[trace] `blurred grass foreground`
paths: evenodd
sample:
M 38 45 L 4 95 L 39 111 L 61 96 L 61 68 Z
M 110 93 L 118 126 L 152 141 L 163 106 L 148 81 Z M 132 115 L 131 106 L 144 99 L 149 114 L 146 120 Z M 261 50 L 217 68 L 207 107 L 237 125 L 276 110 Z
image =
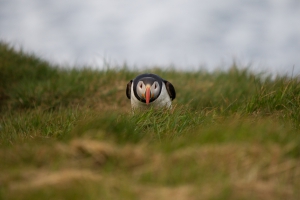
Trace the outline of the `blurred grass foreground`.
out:
M 127 82 L 142 72 L 129 70 L 125 67 L 116 69 L 94 70 L 88 68 L 78 69 L 68 69 L 53 65 L 21 50 L 17 51 L 8 44 L 0 42 L 0 199 L 143 199 L 147 200 L 158 199 L 215 199 L 300 199 L 300 90 L 299 77 L 278 76 L 274 78 L 266 74 L 258 74 L 234 65 L 227 71 L 216 71 L 209 73 L 205 71 L 189 72 L 155 69 L 149 71 L 157 74 L 173 83 L 177 92 L 177 97 L 174 101 L 174 108 L 171 112 L 151 110 L 133 115 L 125 91 Z

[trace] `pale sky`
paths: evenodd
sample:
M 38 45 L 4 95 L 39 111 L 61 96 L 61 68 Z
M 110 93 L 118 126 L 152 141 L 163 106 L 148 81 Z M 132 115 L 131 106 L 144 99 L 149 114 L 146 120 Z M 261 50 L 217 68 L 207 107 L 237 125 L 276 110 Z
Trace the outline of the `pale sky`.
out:
M 155 66 L 167 67 L 173 64 L 177 69 L 189 70 L 201 67 L 210 70 L 218 68 L 227 69 L 235 59 L 242 67 L 251 65 L 254 70 L 262 70 L 277 73 L 291 73 L 294 68 L 294 73 L 300 73 L 300 0 L 214 0 L 210 1 L 198 0 L 178 0 L 168 1 L 164 0 L 124 1 L 119 0 L 109 1 L 100 0 L 74 1 L 45 1 L 33 0 L 29 1 L 15 0 L 15 1 L 0 1 L 0 39 L 11 43 L 54 63 L 73 65 L 86 65 L 102 69 L 105 61 L 111 65 L 121 65 L 125 62 L 131 67 L 141 68 Z

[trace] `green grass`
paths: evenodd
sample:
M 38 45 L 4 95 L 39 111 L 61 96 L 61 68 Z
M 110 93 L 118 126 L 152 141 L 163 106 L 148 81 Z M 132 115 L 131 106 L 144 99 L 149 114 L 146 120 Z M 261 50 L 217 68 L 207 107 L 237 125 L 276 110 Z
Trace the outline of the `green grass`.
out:
M 143 71 L 130 71 L 126 66 L 102 70 L 82 69 L 67 69 L 60 66 L 55 66 L 23 51 L 15 51 L 13 47 L 2 42 L 0 48 L 0 199 L 175 199 L 299 199 L 300 183 L 300 87 L 298 76 L 291 77 L 283 76 L 272 77 L 267 74 L 257 74 L 248 69 L 234 65 L 227 71 L 216 71 L 209 73 L 205 71 L 187 72 L 154 68 L 146 71 L 158 74 L 175 86 L 177 97 L 173 103 L 173 110 L 150 110 L 132 114 L 129 101 L 126 97 L 125 90 L 127 82 Z

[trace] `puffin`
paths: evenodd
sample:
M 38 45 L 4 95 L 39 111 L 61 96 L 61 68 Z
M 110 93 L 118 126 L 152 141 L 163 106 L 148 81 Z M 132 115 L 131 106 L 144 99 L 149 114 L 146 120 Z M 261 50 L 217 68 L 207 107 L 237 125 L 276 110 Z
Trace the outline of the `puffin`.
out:
M 153 107 L 154 108 L 163 108 L 172 109 L 172 101 L 176 98 L 176 94 L 174 86 L 168 81 L 163 79 L 155 74 L 150 73 L 146 73 L 137 76 L 137 77 L 129 81 L 127 85 L 126 92 L 127 98 L 131 100 L 131 106 L 133 110 L 140 109 L 145 109 Z

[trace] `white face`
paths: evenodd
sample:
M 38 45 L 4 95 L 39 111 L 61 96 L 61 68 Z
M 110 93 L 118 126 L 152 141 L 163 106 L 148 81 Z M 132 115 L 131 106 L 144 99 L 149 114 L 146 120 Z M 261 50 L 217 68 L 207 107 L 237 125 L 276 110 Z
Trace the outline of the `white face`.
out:
M 139 81 L 137 85 L 137 86 L 136 90 L 138 95 L 140 98 L 145 100 L 146 98 L 146 87 L 149 87 L 150 89 L 150 96 L 151 100 L 153 100 L 157 98 L 159 94 L 160 88 L 159 84 L 156 80 L 152 85 L 145 85 L 143 81 Z

